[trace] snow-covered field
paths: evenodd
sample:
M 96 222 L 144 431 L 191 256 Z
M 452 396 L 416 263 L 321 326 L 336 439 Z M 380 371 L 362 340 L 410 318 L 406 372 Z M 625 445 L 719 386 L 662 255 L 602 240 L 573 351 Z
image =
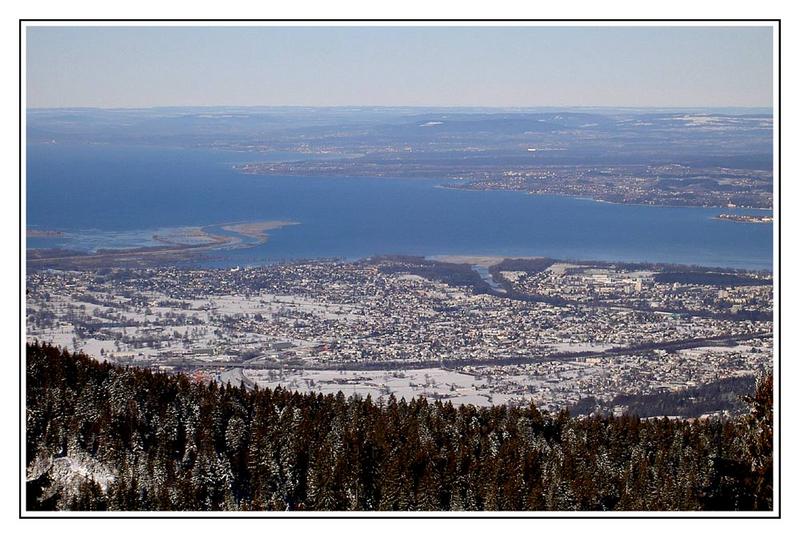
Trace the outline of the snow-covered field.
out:
M 277 371 L 253 370 L 244 370 L 240 374 L 261 387 L 281 387 L 302 392 L 321 392 L 325 394 L 335 394 L 341 391 L 346 397 L 357 394 L 363 397 L 370 396 L 375 400 L 381 397 L 385 399 L 392 394 L 398 399 L 408 399 L 423 396 L 430 400 L 450 401 L 455 405 L 463 404 L 484 405 L 508 403 L 512 400 L 529 399 L 532 394 L 524 398 L 519 394 L 511 392 L 496 391 L 486 383 L 485 376 L 476 376 L 461 372 L 442 369 L 422 369 L 399 371 L 330 371 L 308 370 L 282 374 Z
M 413 370 L 393 371 L 275 370 L 230 369 L 216 376 L 217 381 L 238 385 L 243 382 L 248 387 L 255 385 L 265 388 L 282 388 L 303 393 L 317 392 L 334 395 L 340 392 L 346 396 L 359 395 L 364 398 L 370 396 L 373 400 L 386 399 L 392 394 L 397 400 L 424 397 L 430 401 L 450 402 L 454 405 L 470 405 L 481 406 L 507 404 L 516 405 L 527 405 L 532 401 L 542 409 L 557 409 L 574 402 L 577 398 L 568 397 L 565 388 L 575 386 L 580 376 L 602 376 L 602 368 L 590 364 L 575 362 L 545 372 L 532 369 L 506 373 L 491 370 L 459 371 L 437 368 Z

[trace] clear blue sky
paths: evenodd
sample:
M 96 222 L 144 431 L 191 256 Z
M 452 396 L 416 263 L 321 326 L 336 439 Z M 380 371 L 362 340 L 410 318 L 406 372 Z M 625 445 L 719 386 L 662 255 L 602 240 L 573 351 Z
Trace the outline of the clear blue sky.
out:
M 28 27 L 27 32 L 27 103 L 29 107 L 119 107 L 244 105 L 297 105 L 320 106 L 357 105 L 467 106 L 772 106 L 772 29 L 751 27 L 620 27 L 590 28 L 538 27 L 449 28 L 393 27 L 258 28 L 230 27 Z

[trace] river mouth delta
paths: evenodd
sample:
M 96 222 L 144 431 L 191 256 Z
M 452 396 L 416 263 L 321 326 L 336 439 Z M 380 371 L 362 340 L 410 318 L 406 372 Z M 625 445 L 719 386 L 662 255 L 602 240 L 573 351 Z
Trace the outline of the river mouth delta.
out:
M 269 238 L 268 232 L 299 223 L 282 221 L 263 221 L 265 222 L 232 223 L 199 227 L 184 227 L 170 228 L 154 231 L 133 231 L 124 235 L 130 243 L 120 242 L 119 236 L 115 237 L 116 248 L 97 246 L 87 248 L 86 244 L 102 245 L 104 239 L 108 240 L 108 234 L 101 232 L 76 232 L 71 233 L 48 231 L 29 230 L 28 237 L 41 238 L 57 238 L 63 242 L 72 242 L 84 245 L 81 250 L 58 247 L 29 249 L 27 253 L 27 266 L 31 269 L 43 268 L 52 269 L 79 269 L 109 267 L 158 266 L 169 264 L 197 262 L 208 258 L 210 254 L 220 254 L 230 250 L 252 248 L 265 244 Z M 144 244 L 147 246 L 132 246 L 135 244 Z

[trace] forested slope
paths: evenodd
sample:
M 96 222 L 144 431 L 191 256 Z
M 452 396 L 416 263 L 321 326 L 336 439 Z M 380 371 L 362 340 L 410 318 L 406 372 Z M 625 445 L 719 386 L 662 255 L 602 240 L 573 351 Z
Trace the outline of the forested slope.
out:
M 114 366 L 45 345 L 27 346 L 27 506 L 29 510 L 759 510 L 772 508 L 772 378 L 762 379 L 750 401 L 751 413 L 734 420 L 641 420 L 635 417 L 571 418 L 566 410 L 553 416 L 533 408 L 473 408 L 420 400 L 375 402 L 370 399 L 337 397 L 194 383 L 184 376 Z

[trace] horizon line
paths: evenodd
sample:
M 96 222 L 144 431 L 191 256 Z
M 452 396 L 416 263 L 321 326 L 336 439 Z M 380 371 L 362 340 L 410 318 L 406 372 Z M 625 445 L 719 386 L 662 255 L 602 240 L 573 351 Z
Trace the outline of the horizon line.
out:
M 63 106 L 26 106 L 25 111 L 70 110 L 137 110 L 207 108 L 274 108 L 297 109 L 352 109 L 356 108 L 367 109 L 496 109 L 500 110 L 529 109 L 598 109 L 631 110 L 663 109 L 672 110 L 701 109 L 775 109 L 774 105 L 626 105 L 405 105 L 401 104 L 385 105 L 362 105 L 352 104 L 330 105 L 270 104 L 211 104 L 209 105 L 158 105 L 136 106 L 112 106 L 108 107 L 87 105 Z

